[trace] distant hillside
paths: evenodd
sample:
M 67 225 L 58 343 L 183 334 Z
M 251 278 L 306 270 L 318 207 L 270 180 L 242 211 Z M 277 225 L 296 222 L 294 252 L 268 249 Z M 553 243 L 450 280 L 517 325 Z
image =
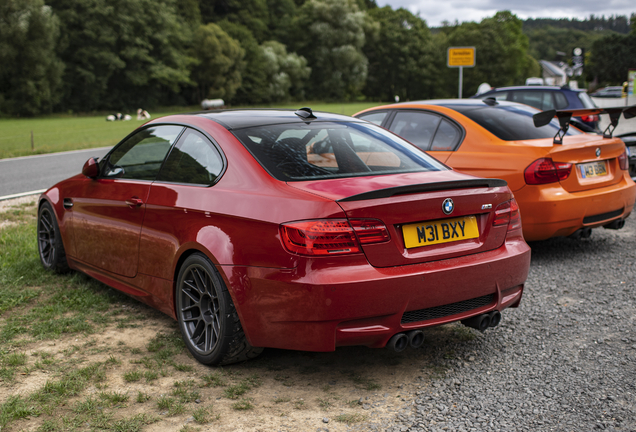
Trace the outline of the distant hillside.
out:
M 631 18 L 623 15 L 609 16 L 610 17 L 600 16 L 600 17 L 592 15 L 588 18 L 583 20 L 563 18 L 559 19 L 541 18 L 524 20 L 523 25 L 523 29 L 525 33 L 538 29 L 548 27 L 586 31 L 604 31 L 608 30 L 623 34 L 627 34 L 631 31 L 630 22 L 636 21 L 636 13 L 632 13 Z

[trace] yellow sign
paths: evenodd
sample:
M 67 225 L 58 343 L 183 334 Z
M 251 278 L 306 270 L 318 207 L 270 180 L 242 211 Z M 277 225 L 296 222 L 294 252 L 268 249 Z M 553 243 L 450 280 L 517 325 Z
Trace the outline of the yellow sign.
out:
M 448 49 L 448 67 L 474 67 L 476 59 L 476 51 L 475 47 L 452 47 Z

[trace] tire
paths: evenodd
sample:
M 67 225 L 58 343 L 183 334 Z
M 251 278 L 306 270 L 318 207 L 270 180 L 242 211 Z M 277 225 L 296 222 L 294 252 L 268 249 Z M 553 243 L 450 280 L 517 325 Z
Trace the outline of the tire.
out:
M 195 253 L 186 259 L 180 269 L 176 289 L 176 312 L 181 333 L 186 346 L 196 360 L 206 365 L 224 365 L 248 360 L 257 356 L 262 352 L 262 348 L 255 348 L 248 343 L 241 325 L 239 317 L 228 290 L 218 272 L 208 258 L 199 253 Z
M 39 210 L 38 215 L 37 232 L 38 248 L 40 259 L 45 269 L 61 273 L 65 272 L 69 270 L 64 247 L 55 213 L 48 202 L 44 201 Z

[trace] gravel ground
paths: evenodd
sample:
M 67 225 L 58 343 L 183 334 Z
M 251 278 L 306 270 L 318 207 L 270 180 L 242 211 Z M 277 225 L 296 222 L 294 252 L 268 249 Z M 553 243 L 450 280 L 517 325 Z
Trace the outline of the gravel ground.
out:
M 582 240 L 562 238 L 532 244 L 532 263 L 520 309 L 505 310 L 501 325 L 469 341 L 434 341 L 424 348 L 437 352 L 445 372 L 441 378 L 420 383 L 412 400 L 407 402 L 391 422 L 363 425 L 367 429 L 397 431 L 590 431 L 596 430 L 636 431 L 636 218 L 633 214 L 622 231 L 595 229 L 590 239 Z

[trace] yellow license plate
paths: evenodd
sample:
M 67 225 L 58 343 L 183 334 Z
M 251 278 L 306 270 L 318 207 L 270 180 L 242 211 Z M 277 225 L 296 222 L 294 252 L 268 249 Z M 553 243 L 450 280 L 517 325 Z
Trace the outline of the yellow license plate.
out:
M 475 216 L 468 216 L 456 218 L 447 219 L 404 225 L 402 230 L 406 248 L 412 248 L 437 244 L 457 241 L 479 237 L 478 225 Z
M 592 162 L 578 165 L 580 170 L 582 178 L 589 178 L 593 177 L 604 176 L 608 174 L 605 161 L 599 161 L 595 162 Z

